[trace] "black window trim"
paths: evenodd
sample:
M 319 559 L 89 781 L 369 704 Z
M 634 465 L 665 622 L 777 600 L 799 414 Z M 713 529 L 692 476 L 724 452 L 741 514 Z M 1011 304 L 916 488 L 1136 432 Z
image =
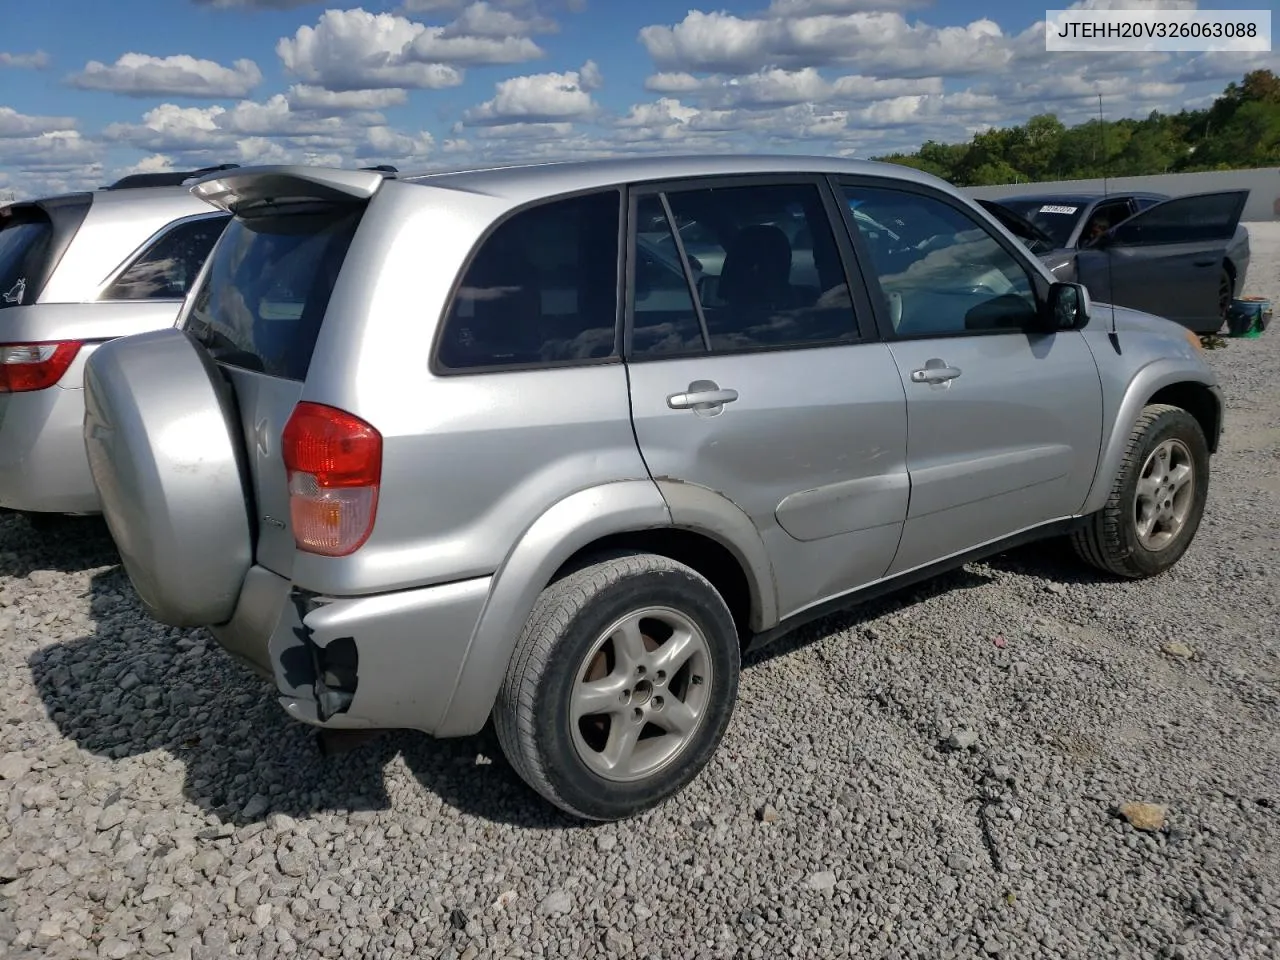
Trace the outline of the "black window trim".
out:
M 130 253 L 123 262 L 111 271 L 103 282 L 99 284 L 93 298 L 93 302 L 104 303 L 183 303 L 186 297 L 147 298 L 137 299 L 106 298 L 105 294 L 123 274 L 130 269 L 158 243 L 176 229 L 193 222 L 219 219 L 224 221 L 224 229 L 233 216 L 226 212 L 215 210 L 183 216 L 169 221 L 157 230 Z M 188 291 L 194 288 L 201 274 L 197 272 Z
M 513 207 L 488 223 L 467 254 L 452 282 L 444 304 L 438 315 L 428 358 L 428 370 L 435 377 L 442 378 L 577 367 L 600 366 L 622 363 L 622 294 L 626 283 L 625 240 L 627 234 L 626 183 L 617 183 L 541 196 Z M 440 345 L 462 283 L 479 253 L 496 232 L 513 218 L 532 209 L 578 198 L 609 194 L 618 194 L 618 226 L 615 295 L 614 346 L 611 355 L 606 357 L 479 365 L 461 368 L 450 368 L 439 361 Z
M 939 201 L 971 219 L 1025 270 L 1031 285 L 1039 313 L 1045 310 L 1051 280 L 1044 275 L 1047 269 L 1034 255 L 1010 242 L 990 226 L 991 215 L 975 203 L 929 185 L 895 177 L 860 174 L 833 174 L 828 177 L 833 193 L 842 199 L 844 187 L 862 187 L 893 190 L 922 196 Z M 894 330 L 882 296 L 871 296 L 871 310 L 882 340 L 887 343 L 992 336 L 1050 336 L 1059 331 L 1026 327 L 1019 329 L 964 330 L 903 335 Z M 874 262 L 847 203 L 840 199 L 840 213 L 860 264 L 871 266 Z M 881 292 L 878 273 L 872 268 L 865 271 L 864 276 L 867 291 Z
M 754 174 L 703 175 L 632 182 L 628 187 L 626 250 L 627 265 L 623 295 L 624 319 L 623 357 L 627 363 L 648 363 L 695 358 L 715 358 L 865 345 L 879 339 L 876 324 L 866 319 L 874 316 L 855 249 L 850 244 L 846 229 L 841 229 L 842 220 L 838 202 L 827 175 L 801 170 L 792 173 L 774 172 Z M 724 351 L 712 351 L 707 340 L 705 350 L 670 352 L 637 356 L 633 348 L 634 306 L 635 233 L 632 229 L 640 197 L 655 195 L 661 198 L 677 247 L 701 326 L 706 337 L 701 305 L 692 285 L 691 272 L 666 202 L 666 193 L 689 190 L 738 188 L 765 185 L 816 186 L 838 252 L 846 285 L 850 292 L 855 331 L 854 337 L 783 345 L 763 345 Z

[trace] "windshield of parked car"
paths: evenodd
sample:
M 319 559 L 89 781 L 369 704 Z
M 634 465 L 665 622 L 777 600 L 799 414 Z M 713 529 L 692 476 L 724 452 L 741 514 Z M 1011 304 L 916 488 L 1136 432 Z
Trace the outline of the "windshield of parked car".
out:
M 1057 248 L 1067 247 L 1072 232 L 1084 213 L 1086 205 L 1078 202 L 1068 201 L 1000 199 L 999 203 L 1030 222 L 1049 236 Z
M 30 303 L 36 294 L 34 287 L 36 280 L 35 275 L 40 269 L 51 238 L 52 228 L 46 217 L 25 215 L 5 215 L 0 212 L 0 309 Z

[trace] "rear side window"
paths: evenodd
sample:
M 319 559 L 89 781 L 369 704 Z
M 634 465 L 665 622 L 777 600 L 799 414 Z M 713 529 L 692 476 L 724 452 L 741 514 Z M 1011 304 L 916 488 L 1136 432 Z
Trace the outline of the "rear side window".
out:
M 859 331 L 836 239 L 817 185 L 766 182 L 754 185 L 679 190 L 664 194 L 676 224 L 669 223 L 659 195 L 644 196 L 637 203 L 636 264 L 633 298 L 632 354 L 637 358 L 706 351 L 719 353 L 835 344 L 857 340 Z
M 450 370 L 592 361 L 616 357 L 616 337 L 620 192 L 610 191 L 545 203 L 522 211 L 500 224 L 482 244 L 466 270 L 449 309 L 437 349 L 437 364 Z
M 117 277 L 101 295 L 100 300 L 181 300 L 185 297 L 213 246 L 230 218 L 226 216 L 214 216 L 178 222 L 153 242 L 128 266 Z
M 47 217 L 32 212 L 16 216 L 0 214 L 0 309 L 32 303 L 36 295 L 37 276 L 42 270 L 51 245 L 53 229 Z
M 184 326 L 218 361 L 286 379 L 304 380 L 333 288 L 364 208 L 347 205 L 310 211 L 235 218 L 228 224 L 211 257 L 210 267 L 194 294 Z

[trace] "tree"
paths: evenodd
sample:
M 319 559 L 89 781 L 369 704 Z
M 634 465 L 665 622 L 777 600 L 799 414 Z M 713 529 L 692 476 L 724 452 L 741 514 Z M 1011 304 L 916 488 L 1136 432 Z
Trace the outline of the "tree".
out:
M 1280 164 L 1280 77 L 1266 69 L 1247 72 L 1240 82 L 1231 82 L 1209 108 L 1165 115 L 1153 110 L 1145 119 L 1091 120 L 1068 128 L 1051 112 L 1034 116 L 1023 125 L 989 129 L 974 135 L 969 143 L 944 144 L 929 140 L 916 153 L 900 153 L 878 159 L 922 169 L 962 186 L 1038 180 L 1075 179 L 1213 169 L 1232 169 Z

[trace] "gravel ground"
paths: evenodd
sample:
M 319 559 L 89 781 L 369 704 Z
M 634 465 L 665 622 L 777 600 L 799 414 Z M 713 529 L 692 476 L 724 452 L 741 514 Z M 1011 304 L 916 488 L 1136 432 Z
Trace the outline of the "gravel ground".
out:
M 809 630 L 748 665 L 735 718 L 718 757 L 688 792 L 635 822 L 584 828 L 561 819 L 514 778 L 490 734 L 452 743 L 395 733 L 338 758 L 321 759 L 306 728 L 289 722 L 261 683 L 230 662 L 201 633 L 166 630 L 143 617 L 99 523 L 78 521 L 60 535 L 39 537 L 14 518 L 0 521 L 0 955 L 24 957 L 527 957 L 1078 957 L 1280 957 L 1280 604 L 1273 569 L 1280 558 L 1280 331 L 1211 352 L 1231 407 L 1201 536 L 1173 573 L 1139 585 L 1102 582 L 1047 546 L 1011 553 Z M 1251 289 L 1280 301 L 1280 224 L 1255 227 Z M 1166 805 L 1164 828 L 1144 833 L 1116 814 L 1129 801 Z

